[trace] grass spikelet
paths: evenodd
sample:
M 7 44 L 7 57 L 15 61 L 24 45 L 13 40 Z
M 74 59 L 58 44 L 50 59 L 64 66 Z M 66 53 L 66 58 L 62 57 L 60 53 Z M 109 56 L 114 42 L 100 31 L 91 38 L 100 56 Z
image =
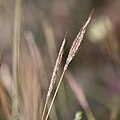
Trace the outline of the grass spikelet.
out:
M 65 41 L 66 43 L 65 37 L 62 44 L 62 45 L 59 52 L 58 57 L 56 61 L 56 62 L 53 72 L 51 80 L 49 87 L 49 89 L 47 95 L 49 97 L 53 89 L 55 82 L 58 70 L 59 70 L 62 59 L 62 58 L 64 51 Z
M 66 70 L 69 64 L 72 60 L 77 52 L 80 45 L 83 39 L 84 35 L 86 31 L 86 29 L 92 17 L 93 11 L 95 10 L 92 10 L 91 14 L 89 16 L 87 21 L 78 34 L 73 42 L 73 43 L 70 49 L 66 62 L 64 69 L 65 70 Z
M 57 72 L 59 71 L 61 62 L 62 61 L 62 57 L 64 52 L 64 48 L 66 40 L 65 37 L 64 39 L 61 46 L 57 59 L 55 65 L 52 76 L 49 87 L 46 100 L 45 105 L 44 107 L 42 116 L 41 120 L 43 120 L 45 113 L 48 101 L 51 94 L 56 81 Z
M 92 10 L 91 14 L 89 16 L 87 21 L 82 28 L 73 42 L 73 43 L 70 49 L 67 60 L 66 59 L 66 63 L 64 67 L 63 72 L 58 83 L 57 87 L 52 100 L 49 108 L 46 116 L 45 120 L 47 120 L 51 110 L 53 104 L 58 91 L 60 86 L 65 73 L 68 67 L 68 66 L 74 57 L 76 53 L 77 52 L 83 38 L 85 34 L 86 30 L 87 27 L 92 17 L 94 10 Z

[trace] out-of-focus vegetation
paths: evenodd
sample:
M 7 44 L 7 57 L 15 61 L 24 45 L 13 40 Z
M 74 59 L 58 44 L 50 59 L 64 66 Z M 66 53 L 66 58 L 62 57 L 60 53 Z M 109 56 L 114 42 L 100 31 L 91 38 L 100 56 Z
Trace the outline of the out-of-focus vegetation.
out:
M 18 75 L 18 88 L 19 96 L 18 94 L 19 104 L 19 120 L 37 120 L 41 118 L 47 92 L 56 58 L 62 41 L 65 35 L 66 31 L 68 31 L 66 36 L 67 44 L 65 47 L 65 51 L 62 65 L 64 65 L 64 62 L 67 56 L 68 51 L 72 42 L 82 26 L 85 23 L 88 16 L 92 9 L 95 8 L 94 14 L 84 39 L 79 50 L 74 59 L 70 65 L 62 83 L 53 107 L 49 117 L 50 120 L 74 120 L 77 111 L 83 111 L 83 120 L 92 120 L 93 116 L 97 120 L 120 120 L 120 14 L 120 1 L 118 0 L 48 0 L 22 0 L 22 16 L 20 38 L 20 51 Z M 0 3 L 0 45 L 2 60 L 0 72 L 0 120 L 6 120 L 11 118 L 12 106 L 12 85 L 13 81 L 12 70 L 13 41 L 14 17 L 15 0 L 2 0 Z
M 75 119 L 73 120 L 82 120 L 83 115 L 82 114 L 84 113 L 80 112 L 77 112 L 75 116 Z

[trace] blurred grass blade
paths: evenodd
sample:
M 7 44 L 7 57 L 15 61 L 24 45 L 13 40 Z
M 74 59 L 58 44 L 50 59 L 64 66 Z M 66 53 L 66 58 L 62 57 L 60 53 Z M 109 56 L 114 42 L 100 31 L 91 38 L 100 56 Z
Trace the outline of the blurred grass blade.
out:
M 19 50 L 20 34 L 21 18 L 22 1 L 23 0 L 15 0 L 15 10 L 14 21 L 14 25 L 13 40 L 13 69 L 12 67 L 13 71 L 12 70 L 13 75 L 12 90 L 12 120 L 18 120 L 18 89 L 17 85 L 18 75 L 18 70 L 19 54 Z
M 68 66 L 74 57 L 80 45 L 84 35 L 86 31 L 86 29 L 92 17 L 93 13 L 94 10 L 92 10 L 91 14 L 89 16 L 87 21 L 82 28 L 78 34 L 75 40 L 74 40 L 69 52 L 66 62 L 65 66 L 64 67 L 63 72 L 61 76 L 58 84 L 55 92 L 51 103 L 46 116 L 45 120 L 47 120 L 51 110 L 53 104 L 55 99 L 60 86 L 65 73 L 68 67 Z
M 65 75 L 70 86 L 72 90 L 79 102 L 85 112 L 86 115 L 88 120 L 95 120 L 95 119 L 88 104 L 86 97 L 83 90 L 80 85 L 77 84 L 70 72 L 66 72 L 66 75 Z
M 44 15 L 41 14 L 41 19 L 40 19 L 42 27 L 42 28 L 44 32 L 45 39 L 47 44 L 46 43 L 48 50 L 48 51 L 50 58 L 51 61 L 53 66 L 54 66 L 56 55 L 57 57 L 57 51 L 55 41 L 54 34 L 52 33 L 54 33 L 52 28 L 48 21 L 47 20 Z
M 10 107 L 10 103 L 9 105 L 10 102 L 8 97 L 4 89 L 0 83 L 0 108 L 1 106 L 0 110 L 1 108 L 0 113 L 0 120 L 2 119 L 3 120 L 4 116 L 6 119 L 9 119 L 11 114 Z M 2 115 L 1 113 L 2 110 Z M 4 113 L 4 114 L 3 115 L 3 113 Z

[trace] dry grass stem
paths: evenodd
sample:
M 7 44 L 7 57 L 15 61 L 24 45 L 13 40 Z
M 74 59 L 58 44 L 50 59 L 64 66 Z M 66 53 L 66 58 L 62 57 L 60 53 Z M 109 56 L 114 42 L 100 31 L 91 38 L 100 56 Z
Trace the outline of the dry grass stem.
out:
M 22 4 L 22 0 L 15 0 L 15 10 L 14 21 L 14 25 L 13 40 L 13 72 L 12 70 L 13 74 L 13 78 L 12 89 L 12 120 L 18 120 L 18 89 L 17 85 L 18 75 L 18 68 L 19 54 L 19 50 L 20 34 L 21 18 L 21 12 Z
M 80 45 L 84 35 L 86 31 L 86 29 L 92 17 L 93 13 L 94 10 L 92 10 L 91 14 L 89 16 L 87 21 L 78 34 L 75 40 L 74 40 L 69 52 L 68 57 L 66 61 L 66 63 L 64 67 L 63 72 L 61 76 L 58 84 L 55 92 L 51 103 L 46 116 L 45 120 L 47 120 L 51 110 L 53 104 L 58 91 L 62 81 L 64 75 L 67 69 L 70 62 L 71 62 L 75 55 Z
M 55 37 L 53 33 L 53 30 L 49 22 L 45 17 L 46 16 L 42 15 L 40 21 L 41 19 L 41 24 L 45 35 L 47 48 L 48 48 L 48 51 L 52 65 L 53 69 L 54 67 L 54 65 L 57 54 L 57 50 L 56 46 Z M 68 107 L 66 103 L 67 103 L 67 98 L 65 94 L 66 92 L 64 86 L 65 88 L 64 84 L 64 82 L 61 86 L 62 88 L 62 92 L 60 92 L 61 94 L 60 93 L 58 97 L 63 98 L 62 101 L 58 98 L 59 107 L 62 111 L 61 101 L 63 105 L 64 104 L 65 107 L 64 112 L 65 115 L 67 116 L 68 113 L 66 112 L 65 111 L 68 111 Z M 56 111 L 54 111 L 55 108 L 53 104 L 53 108 L 51 113 L 49 117 L 51 118 L 49 119 L 52 119 L 51 116 L 54 116 L 54 118 L 55 120 L 57 120 L 57 118 L 55 118 L 55 115 L 57 117 Z M 64 37 L 65 39 L 67 35 L 67 33 L 69 31 L 67 31 Z M 63 113 L 63 111 L 60 112 Z M 61 69 L 60 70 L 61 72 Z M 65 102 L 62 102 L 63 101 Z M 49 108 L 49 105 L 48 106 Z
M 41 24 L 45 35 L 46 41 L 47 46 L 50 58 L 52 65 L 53 69 L 54 67 L 54 65 L 57 54 L 57 50 L 56 46 L 55 37 L 53 33 L 53 30 L 49 22 L 45 17 L 45 16 L 42 15 L 40 21 L 41 19 Z M 62 83 L 61 86 L 62 89 L 60 90 L 62 90 L 58 96 L 59 97 L 58 100 L 60 110 L 61 110 L 63 109 L 61 105 L 62 104 L 63 104 L 65 108 L 64 111 L 59 111 L 61 112 L 60 114 L 64 113 L 65 116 L 68 116 L 68 112 L 65 111 L 69 111 L 68 108 L 67 101 L 67 97 L 65 93 L 66 93 L 64 83 Z M 56 116 L 58 115 L 55 115 L 56 113 L 54 110 L 54 104 L 52 110 L 52 111 L 50 115 L 50 120 L 53 115 L 55 119 L 56 120 L 58 119 L 56 118 L 55 117 Z M 66 38 L 68 31 L 67 29 L 65 36 L 63 37 Z M 62 96 L 62 100 L 61 102 L 61 98 Z M 61 72 L 61 69 L 60 70 Z
M 43 112 L 41 120 L 45 119 L 44 118 L 44 116 L 48 102 L 49 98 L 51 94 L 56 81 L 57 73 L 60 68 L 61 60 L 62 62 L 62 57 L 64 52 L 64 48 L 66 40 L 65 37 L 64 39 L 61 46 L 57 59 L 55 65 L 52 76 L 49 87 L 46 99 L 45 104 L 43 111 Z

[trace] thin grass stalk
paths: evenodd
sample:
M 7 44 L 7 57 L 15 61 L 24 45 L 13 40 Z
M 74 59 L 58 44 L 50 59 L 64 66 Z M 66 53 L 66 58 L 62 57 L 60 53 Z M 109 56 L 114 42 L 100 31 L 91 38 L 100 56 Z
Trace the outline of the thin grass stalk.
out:
M 56 81 L 57 72 L 59 71 L 61 62 L 62 61 L 62 57 L 64 52 L 64 48 L 66 40 L 65 37 L 64 39 L 59 52 L 55 65 L 52 76 L 49 87 L 46 99 L 44 107 L 43 112 L 41 119 L 42 120 L 44 119 L 45 112 L 47 107 L 48 102 L 51 94 Z
M 49 55 L 50 56 L 50 60 L 51 60 L 52 65 L 54 69 L 54 62 L 55 62 L 55 59 L 57 55 L 57 49 L 56 46 L 55 46 L 56 44 L 55 44 L 55 38 L 54 39 L 53 30 L 46 18 L 45 18 L 45 16 L 42 15 L 40 20 L 41 20 L 41 23 L 46 38 L 46 44 L 48 49 Z M 64 86 L 64 83 L 63 84 L 61 84 L 61 87 L 62 87 L 62 92 L 61 91 L 58 97 L 60 97 L 58 98 L 59 107 L 62 110 L 61 102 L 64 101 L 63 103 L 64 103 L 64 106 L 65 106 L 64 112 L 62 111 L 62 113 L 64 113 L 66 116 L 68 116 L 68 112 L 67 112 L 68 111 L 68 107 L 66 103 L 67 103 L 67 98 L 65 94 L 66 94 L 66 91 L 65 91 L 65 86 Z M 51 119 L 52 113 L 54 113 L 54 115 L 53 115 L 55 117 L 56 115 L 55 115 L 56 114 L 54 110 L 54 105 L 53 105 L 52 113 L 50 114 L 50 119 Z M 67 30 L 64 38 L 66 38 L 68 31 Z M 62 101 L 59 98 L 61 98 L 62 97 Z M 60 70 L 61 71 L 61 70 Z M 60 111 L 61 112 L 61 111 Z M 57 119 L 56 120 L 57 120 Z
M 49 116 L 51 110 L 56 96 L 61 83 L 65 73 L 65 72 L 64 70 L 61 76 L 60 80 L 58 84 L 55 92 L 52 100 L 47 113 L 45 120 L 47 120 Z
M 74 40 L 69 52 L 66 62 L 65 66 L 64 67 L 63 72 L 61 76 L 56 89 L 52 100 L 49 108 L 46 116 L 45 120 L 47 120 L 51 110 L 53 104 L 57 94 L 62 81 L 65 73 L 68 67 L 68 66 L 74 57 L 76 53 L 77 52 L 82 40 L 83 40 L 84 34 L 85 36 L 86 29 L 92 17 L 93 13 L 94 10 L 92 10 L 91 14 L 89 16 L 87 21 L 78 34 L 75 40 Z
M 12 120 L 18 120 L 18 88 L 17 84 L 18 76 L 18 71 L 19 55 L 19 50 L 20 38 L 20 34 L 21 18 L 21 14 L 22 4 L 22 0 L 15 0 L 15 10 L 14 21 L 14 25 L 13 40 L 13 72 L 12 70 L 13 75 L 12 90 Z
M 54 65 L 55 59 L 57 55 L 57 49 L 55 45 L 57 45 L 55 43 L 55 39 L 53 34 L 53 30 L 51 26 L 50 25 L 50 24 L 47 20 L 44 15 L 41 15 L 40 20 L 41 20 L 41 24 L 43 29 L 46 40 L 46 44 L 48 49 L 48 51 L 52 65 L 53 69 L 54 67 Z M 62 110 L 61 102 L 64 101 L 64 105 L 66 110 L 64 110 L 64 113 L 67 117 L 68 113 L 65 112 L 68 111 L 68 107 L 66 103 L 67 103 L 66 98 L 65 92 L 64 83 L 61 85 L 62 89 L 62 94 L 60 91 L 61 95 L 60 93 L 58 97 L 63 98 L 62 101 L 58 98 L 59 106 L 60 109 Z M 54 117 L 57 116 L 55 109 L 54 111 L 55 108 L 53 104 L 53 108 L 52 111 L 50 115 L 50 119 L 53 119 L 51 117 L 52 115 L 55 119 L 56 120 L 58 119 Z M 66 38 L 67 34 L 67 31 L 66 33 L 64 38 Z

